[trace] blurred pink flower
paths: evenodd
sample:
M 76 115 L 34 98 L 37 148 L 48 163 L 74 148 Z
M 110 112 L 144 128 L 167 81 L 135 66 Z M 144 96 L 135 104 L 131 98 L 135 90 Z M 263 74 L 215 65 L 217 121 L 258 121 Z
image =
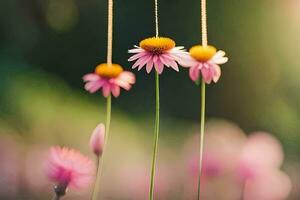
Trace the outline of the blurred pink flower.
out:
M 188 58 L 188 53 L 184 50 L 184 47 L 175 47 L 175 43 L 172 39 L 164 37 L 151 37 L 153 38 L 148 38 L 141 41 L 140 44 L 133 49 L 129 50 L 129 53 L 135 54 L 128 59 L 128 61 L 136 61 L 132 67 L 133 69 L 137 67 L 140 71 L 145 65 L 147 73 L 150 73 L 154 67 L 156 71 L 160 74 L 163 72 L 164 66 L 174 69 L 175 71 L 179 71 L 178 64 L 176 63 L 182 64 L 186 60 L 182 58 Z
M 91 93 L 94 93 L 102 88 L 102 92 L 104 97 L 107 97 L 112 93 L 114 97 L 118 97 L 120 94 L 120 87 L 126 90 L 130 90 L 131 89 L 131 85 L 135 83 L 135 75 L 132 73 L 128 71 L 123 71 L 123 69 L 120 65 L 114 64 L 109 65 L 105 63 L 97 66 L 94 73 L 90 73 L 85 75 L 83 78 L 84 82 L 86 82 L 85 87 L 85 89 Z
M 87 187 L 91 182 L 95 167 L 93 162 L 88 158 L 83 155 L 79 152 L 75 150 L 64 147 L 63 148 L 59 147 L 53 147 L 51 148 L 46 168 L 46 173 L 49 179 L 56 182 L 59 186 L 60 185 L 67 187 L 71 187 L 77 189 L 82 189 Z
M 289 177 L 285 173 L 280 170 L 283 160 L 283 151 L 281 146 L 278 140 L 269 134 L 260 132 L 250 135 L 247 141 L 242 150 L 241 154 L 240 161 L 237 166 L 237 171 L 240 185 L 243 185 L 242 193 L 245 200 L 282 200 L 287 198 L 291 190 L 291 182 Z
M 183 66 L 185 67 L 189 67 L 189 75 L 191 79 L 191 80 L 195 81 L 199 80 L 200 72 L 201 72 L 202 77 L 207 84 L 210 84 L 212 81 L 216 83 L 219 79 L 221 75 L 221 70 L 219 65 L 225 63 L 229 60 L 227 59 L 229 58 L 225 57 L 225 52 L 220 50 L 216 51 L 215 47 L 211 46 L 206 46 L 206 47 L 199 45 L 195 46 L 190 49 L 190 57 L 187 61 L 188 64 L 184 64 Z
M 105 137 L 105 128 L 104 124 L 99 124 L 94 130 L 91 136 L 90 141 L 90 147 L 93 152 L 98 156 L 101 156 L 103 152 L 103 148 Z
M 202 166 L 202 173 L 203 177 L 215 177 L 221 174 L 223 169 L 222 170 L 222 165 L 221 160 L 220 160 L 215 156 L 206 151 L 204 154 Z M 197 177 L 199 173 L 199 156 L 195 156 L 194 159 L 190 160 L 189 165 L 190 166 L 188 166 L 191 173 L 194 177 Z
M 257 177 L 253 179 L 248 180 L 245 184 L 244 189 L 243 199 L 246 200 L 282 200 L 287 199 L 290 193 L 292 186 L 290 179 L 286 174 L 281 171 L 277 169 L 273 169 L 266 172 L 266 173 L 259 177 Z
M 238 166 L 238 174 L 241 179 L 253 178 L 261 175 L 265 173 L 271 169 L 279 169 L 283 161 L 283 151 L 281 146 L 278 140 L 269 134 L 261 132 L 259 133 L 251 134 L 248 139 L 242 150 L 240 160 Z

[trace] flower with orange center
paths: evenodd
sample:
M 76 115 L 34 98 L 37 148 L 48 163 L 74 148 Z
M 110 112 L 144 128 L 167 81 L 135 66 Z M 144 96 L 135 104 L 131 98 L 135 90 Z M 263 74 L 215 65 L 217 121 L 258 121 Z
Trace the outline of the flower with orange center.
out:
M 136 61 L 132 67 L 133 69 L 138 67 L 138 70 L 141 70 L 145 65 L 147 73 L 150 73 L 153 67 L 154 67 L 156 71 L 160 74 L 163 72 L 164 66 L 170 67 L 176 71 L 179 71 L 178 62 L 181 66 L 183 62 L 188 58 L 188 54 L 182 46 L 176 47 L 175 41 L 169 38 L 165 37 L 153 37 L 142 40 L 139 45 L 133 49 L 129 50 L 129 53 L 135 54 L 129 58 L 128 61 Z
M 104 63 L 97 66 L 94 73 L 86 74 L 83 78 L 84 82 L 86 82 L 85 87 L 85 89 L 91 93 L 94 93 L 102 88 L 102 92 L 104 97 L 107 97 L 112 93 L 114 97 L 118 97 L 120 94 L 120 87 L 121 87 L 126 90 L 130 90 L 131 89 L 131 85 L 135 83 L 135 76 L 132 72 L 126 71 L 124 71 L 122 67 L 120 65 L 116 64 L 110 64 Z
M 200 72 L 201 72 L 202 77 L 207 84 L 210 84 L 212 81 L 216 83 L 219 79 L 221 75 L 221 70 L 219 65 L 225 63 L 229 60 L 227 59 L 229 58 L 225 57 L 225 52 L 221 50 L 217 51 L 216 47 L 211 46 L 207 46 L 197 45 L 192 47 L 189 51 L 190 57 L 185 63 L 183 66 L 185 67 L 189 67 L 190 68 L 189 73 L 191 80 L 195 81 L 199 80 Z

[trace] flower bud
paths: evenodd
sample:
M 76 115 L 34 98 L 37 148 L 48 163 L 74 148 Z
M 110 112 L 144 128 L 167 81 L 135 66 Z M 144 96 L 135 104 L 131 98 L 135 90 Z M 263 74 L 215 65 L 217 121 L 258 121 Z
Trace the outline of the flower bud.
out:
M 105 137 L 105 128 L 104 124 L 99 124 L 94 130 L 91 136 L 90 141 L 90 147 L 93 152 L 98 156 L 101 156 L 103 152 L 104 143 Z

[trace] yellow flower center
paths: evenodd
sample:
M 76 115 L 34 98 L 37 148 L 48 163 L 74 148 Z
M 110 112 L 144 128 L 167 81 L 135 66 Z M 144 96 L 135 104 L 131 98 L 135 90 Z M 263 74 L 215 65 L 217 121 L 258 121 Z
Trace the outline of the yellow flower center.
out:
M 189 51 L 191 56 L 195 59 L 201 62 L 205 62 L 209 60 L 215 55 L 217 51 L 215 47 L 211 46 L 207 46 L 195 45 L 197 46 L 193 46 Z
M 112 64 L 110 65 L 106 63 L 104 63 L 99 65 L 98 65 L 95 70 L 95 73 L 102 77 L 107 78 L 115 78 L 119 76 L 123 71 L 123 69 L 120 65 L 116 64 Z
M 155 54 L 160 54 L 175 47 L 175 41 L 169 38 L 163 37 L 151 37 L 153 38 L 148 38 L 141 41 L 139 45 L 140 45 L 141 48 L 147 51 L 151 52 Z

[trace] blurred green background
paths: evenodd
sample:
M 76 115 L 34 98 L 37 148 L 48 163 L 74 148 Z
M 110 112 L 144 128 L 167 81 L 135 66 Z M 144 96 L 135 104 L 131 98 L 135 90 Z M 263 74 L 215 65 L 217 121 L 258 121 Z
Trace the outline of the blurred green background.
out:
M 31 144 L 40 140 L 44 143 L 75 144 L 82 139 L 79 132 L 83 132 L 84 138 L 88 140 L 90 131 L 99 120 L 104 119 L 104 100 L 100 94 L 91 95 L 84 91 L 82 79 L 83 75 L 94 70 L 95 65 L 106 61 L 107 1 L 101 0 L 10 0 L 0 2 L 0 135 L 11 135 Z M 230 61 L 222 67 L 222 76 L 218 84 L 209 85 L 207 97 L 207 115 L 209 119 L 220 118 L 234 122 L 247 132 L 262 130 L 270 132 L 280 139 L 283 144 L 287 160 L 298 163 L 300 151 L 300 82 L 299 78 L 300 26 L 300 0 L 254 0 L 250 1 L 232 0 L 208 0 L 208 14 L 209 42 L 221 49 L 225 49 Z M 178 73 L 167 69 L 161 78 L 162 139 L 179 141 L 190 130 L 196 130 L 199 117 L 200 89 L 190 81 L 187 70 L 183 69 Z M 144 38 L 154 34 L 153 1 L 132 0 L 124 1 L 115 0 L 114 39 L 114 47 L 113 60 L 129 70 L 131 65 L 127 60 L 129 56 L 127 50 Z M 128 132 L 144 136 L 151 144 L 154 112 L 154 74 L 148 75 L 145 71 L 135 72 L 138 81 L 130 92 L 122 91 L 121 96 L 113 101 L 113 115 L 117 116 L 112 130 L 119 131 L 116 121 L 120 119 Z M 159 5 L 160 27 L 161 35 L 173 38 L 178 44 L 188 48 L 200 42 L 200 2 L 195 0 L 160 0 Z M 66 131 L 70 136 L 75 129 L 77 134 L 70 140 L 64 137 Z

